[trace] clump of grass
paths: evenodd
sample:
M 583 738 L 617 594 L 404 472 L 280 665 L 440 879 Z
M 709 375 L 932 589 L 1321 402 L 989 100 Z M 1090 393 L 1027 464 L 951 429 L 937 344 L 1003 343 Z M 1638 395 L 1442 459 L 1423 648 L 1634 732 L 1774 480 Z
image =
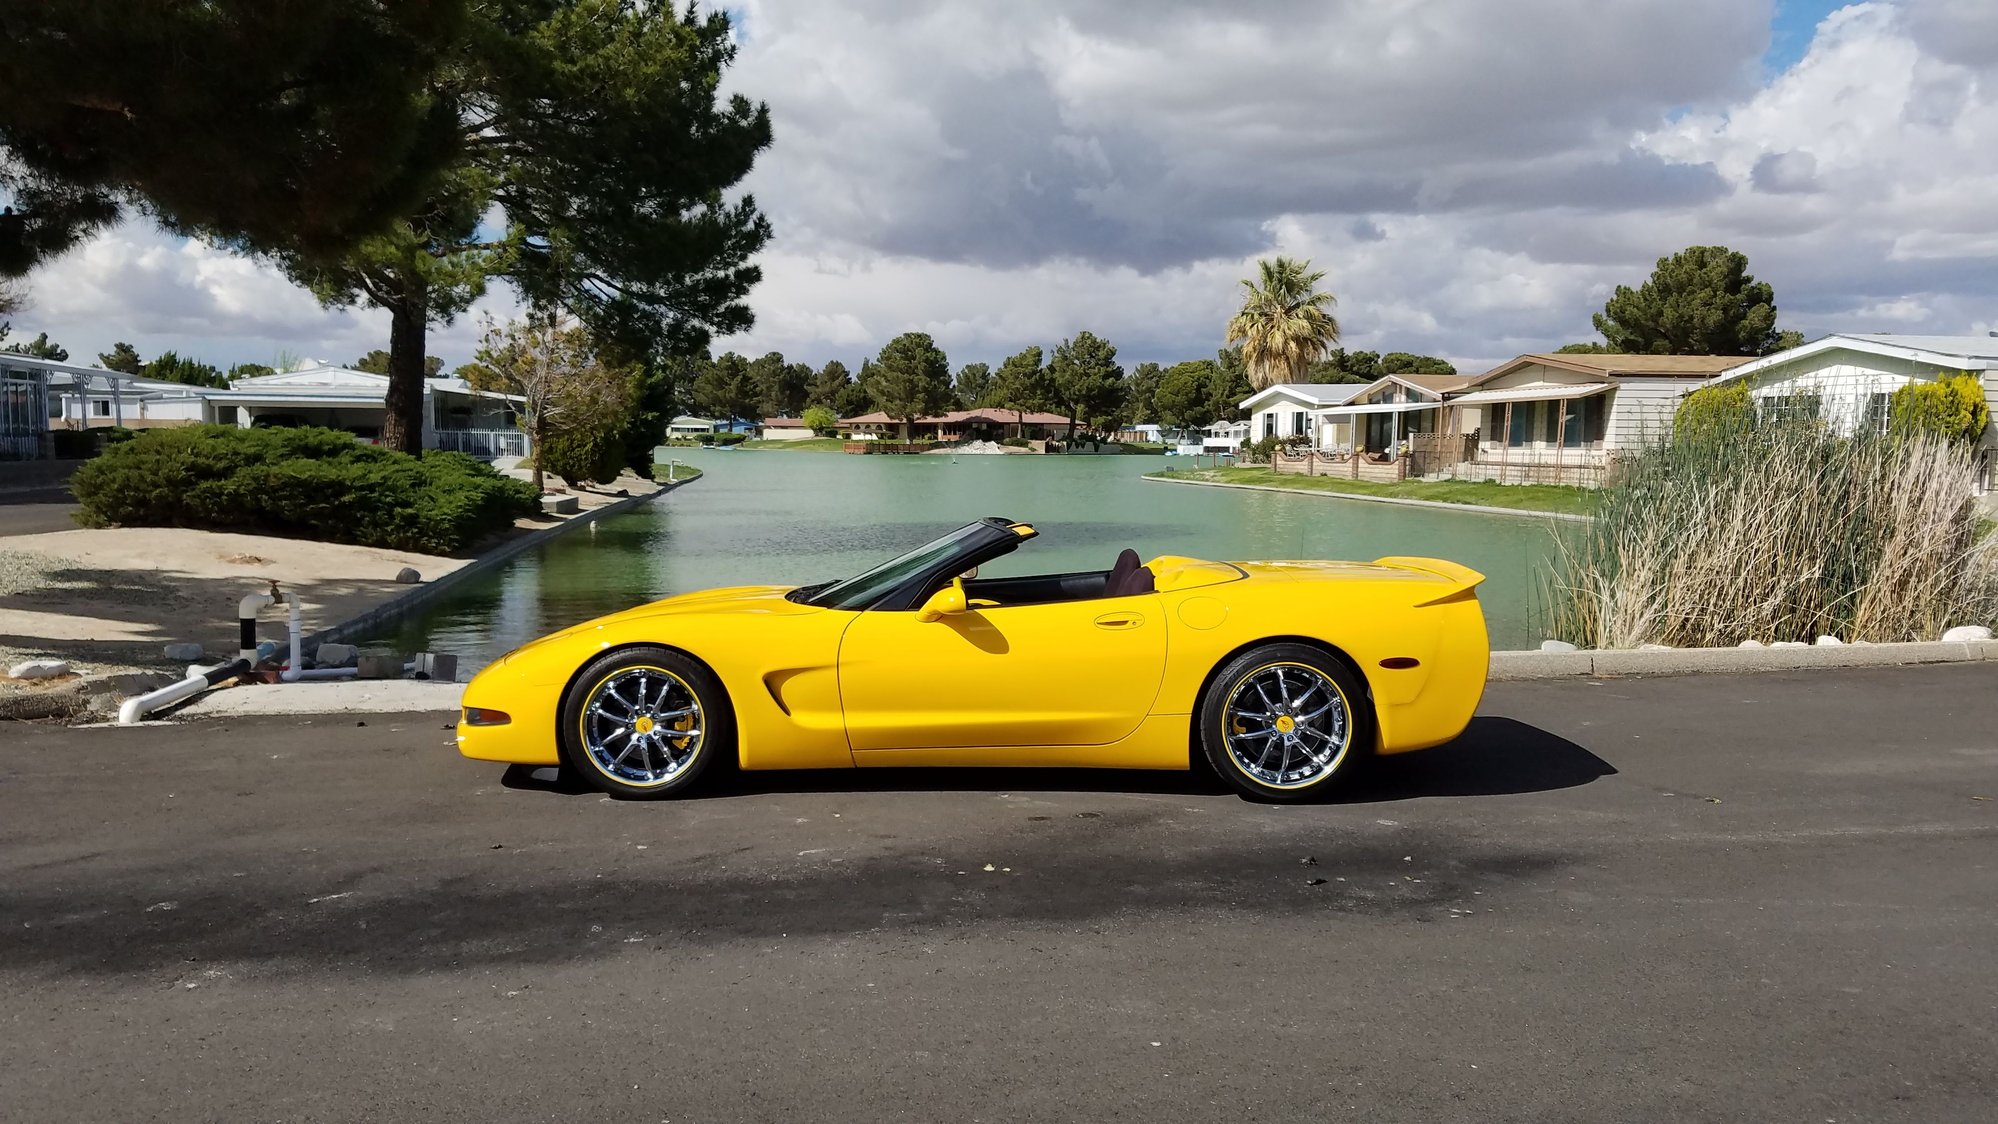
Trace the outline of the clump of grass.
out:
M 1650 642 L 1681 646 L 1731 646 L 1745 640 L 1807 642 L 1820 635 L 1875 642 L 1933 639 L 1952 624 L 1991 623 L 1998 614 L 1998 541 L 1983 536 L 1971 492 L 1972 452 L 1965 444 L 1922 434 L 1896 438 L 1839 436 L 1813 419 L 1686 429 L 1623 464 L 1601 498 L 1593 525 L 1563 539 L 1543 584 L 1549 634 L 1589 648 L 1627 648 Z

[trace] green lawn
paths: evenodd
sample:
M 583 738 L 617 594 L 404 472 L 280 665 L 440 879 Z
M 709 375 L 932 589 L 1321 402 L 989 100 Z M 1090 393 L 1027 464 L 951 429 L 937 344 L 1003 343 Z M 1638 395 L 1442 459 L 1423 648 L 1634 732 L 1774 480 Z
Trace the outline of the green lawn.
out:
M 844 443 L 843 439 L 835 437 L 815 437 L 806 439 L 778 440 L 752 439 L 741 443 L 740 448 L 758 450 L 781 451 L 842 451 Z
M 1154 478 L 1196 480 L 1238 484 L 1250 484 L 1306 491 L 1316 491 L 1507 508 L 1565 514 L 1589 515 L 1593 510 L 1596 495 L 1593 489 L 1546 485 L 1506 485 L 1484 482 L 1442 481 L 1409 481 L 1382 483 L 1318 476 L 1276 475 L 1266 466 L 1242 466 L 1192 470 L 1172 470 L 1148 474 Z

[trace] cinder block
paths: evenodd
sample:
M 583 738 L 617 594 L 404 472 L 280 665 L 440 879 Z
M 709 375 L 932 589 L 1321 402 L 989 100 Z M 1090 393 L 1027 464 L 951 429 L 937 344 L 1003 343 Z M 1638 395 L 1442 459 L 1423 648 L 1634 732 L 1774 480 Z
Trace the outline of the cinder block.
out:
M 405 662 L 400 655 L 377 655 L 363 654 L 358 657 L 358 679 L 394 679 L 402 677 Z
M 415 678 L 449 683 L 456 681 L 457 671 L 457 658 L 454 654 L 422 653 L 415 658 Z

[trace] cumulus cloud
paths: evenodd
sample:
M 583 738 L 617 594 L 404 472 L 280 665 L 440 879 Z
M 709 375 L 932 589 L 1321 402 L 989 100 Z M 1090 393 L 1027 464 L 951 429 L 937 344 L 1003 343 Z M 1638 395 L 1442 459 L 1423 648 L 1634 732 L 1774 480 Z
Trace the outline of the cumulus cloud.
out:
M 1273 0 L 1255 4 L 1162 0 L 1141 10 L 1115 0 L 1019 0 L 1005 5 L 904 5 L 882 0 L 739 0 L 740 55 L 726 86 L 771 104 L 777 139 L 747 183 L 778 230 L 754 298 L 758 327 L 720 346 L 853 363 L 902 330 L 931 331 L 957 361 L 990 360 L 1088 328 L 1113 340 L 1128 363 L 1209 354 L 1256 256 L 1280 252 L 1311 258 L 1337 294 L 1348 347 L 1443 353 L 1466 367 L 1591 336 L 1589 318 L 1617 284 L 1640 281 L 1658 257 L 1698 242 L 1734 245 L 1777 290 L 1784 325 L 1813 334 L 1842 330 L 1967 331 L 1992 321 L 1998 296 L 1998 7 L 1987 0 L 1873 0 L 1830 13 L 1793 66 L 1764 74 L 1773 0 Z M 127 228 L 52 267 L 36 283 L 39 316 L 99 349 L 116 336 L 204 340 L 249 359 L 278 346 L 339 356 L 384 344 L 387 326 L 377 313 L 326 311 L 266 268 Z M 477 316 L 438 333 L 432 349 L 456 361 L 469 355 Z

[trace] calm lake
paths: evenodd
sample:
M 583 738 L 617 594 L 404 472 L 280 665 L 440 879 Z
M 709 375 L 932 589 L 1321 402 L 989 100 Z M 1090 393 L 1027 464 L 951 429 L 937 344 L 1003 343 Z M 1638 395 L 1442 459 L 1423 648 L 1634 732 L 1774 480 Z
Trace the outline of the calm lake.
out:
M 1142 474 L 1176 464 L 1175 459 L 1147 456 L 856 456 L 837 453 L 688 450 L 682 459 L 703 469 L 703 478 L 631 513 L 607 519 L 524 553 L 501 569 L 467 583 L 424 612 L 364 641 L 402 650 L 456 652 L 463 675 L 537 635 L 635 604 L 705 587 L 752 583 L 801 584 L 846 576 L 980 516 L 997 515 L 1033 523 L 1043 534 L 986 571 L 994 575 L 1107 568 L 1123 547 L 1134 547 L 1143 558 L 1172 553 L 1215 559 L 1316 558 L 1371 559 L 1388 555 L 1439 555 L 1489 575 L 1481 593 L 1496 648 L 1537 647 L 1532 604 L 1538 569 L 1553 549 L 1554 521 L 1144 481 Z

